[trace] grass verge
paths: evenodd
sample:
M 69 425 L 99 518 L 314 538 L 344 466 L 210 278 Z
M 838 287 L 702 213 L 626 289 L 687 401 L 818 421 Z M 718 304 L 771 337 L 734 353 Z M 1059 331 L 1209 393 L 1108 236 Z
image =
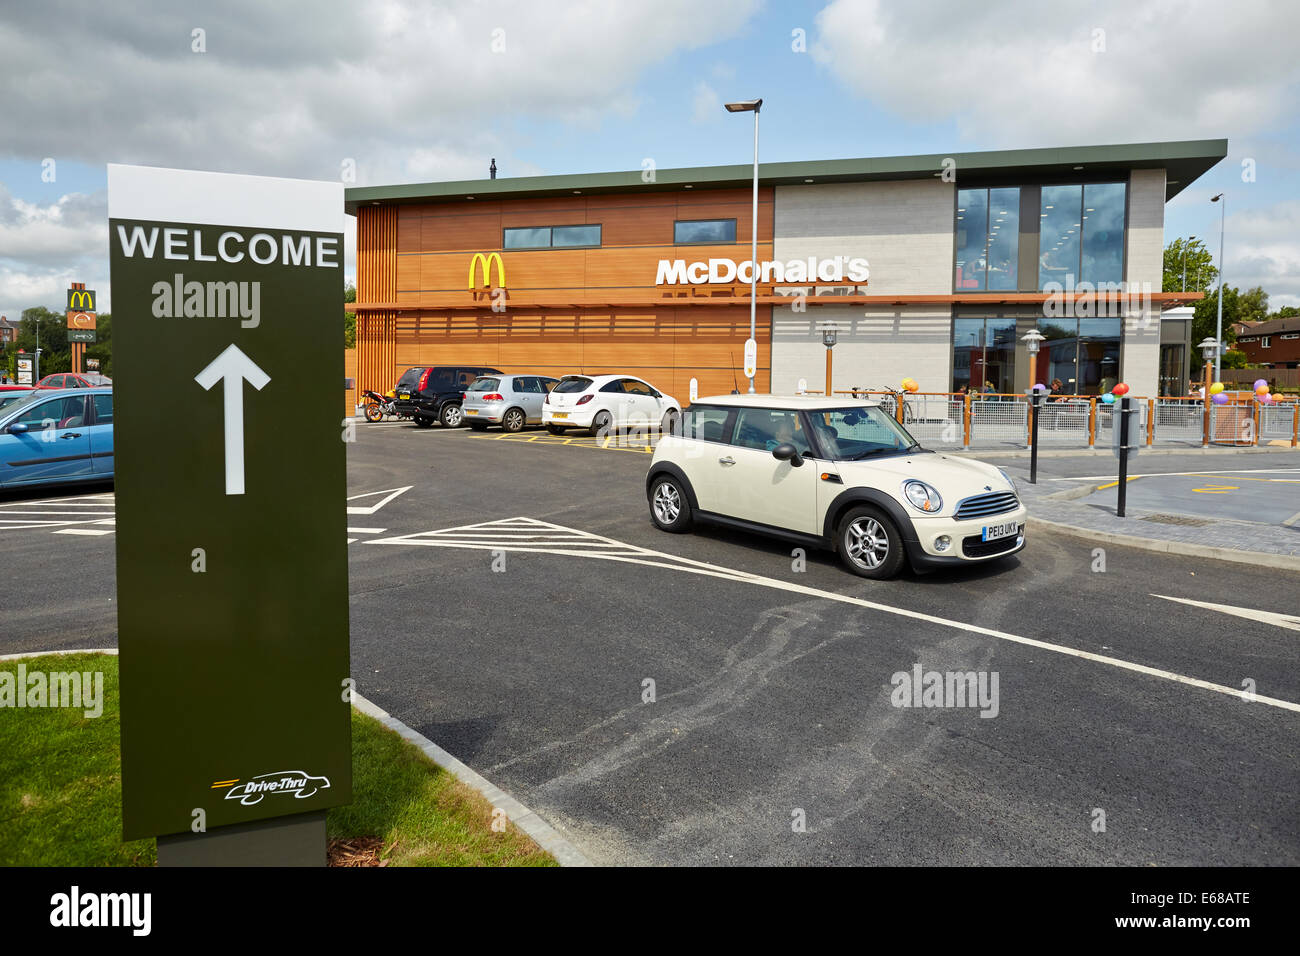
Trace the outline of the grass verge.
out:
M 0 866 L 155 866 L 157 848 L 153 840 L 121 842 L 121 783 L 119 741 L 118 657 L 111 655 L 77 654 L 0 662 L 0 670 L 16 674 L 20 662 L 28 672 L 100 672 L 103 676 L 103 714 L 93 719 L 76 709 L 0 707 Z M 329 838 L 354 842 L 372 836 L 377 860 L 392 866 L 555 866 L 557 862 L 510 822 L 494 831 L 492 806 L 478 794 L 427 759 L 419 750 L 371 718 L 353 710 L 352 721 L 354 803 L 329 810 L 327 820 Z

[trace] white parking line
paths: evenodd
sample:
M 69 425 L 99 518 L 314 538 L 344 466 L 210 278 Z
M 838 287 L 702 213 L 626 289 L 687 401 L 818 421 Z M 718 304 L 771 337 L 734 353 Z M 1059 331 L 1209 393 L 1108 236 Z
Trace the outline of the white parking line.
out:
M 1157 594 L 1151 596 L 1192 606 L 1203 608 L 1292 630 L 1300 631 L 1300 617 L 1281 613 L 1194 600 Z
M 462 527 L 368 541 L 367 544 L 454 547 L 482 550 L 502 550 L 586 557 L 666 568 L 767 587 L 853 605 L 1074 657 L 1242 699 L 1243 690 L 1120 659 L 937 616 L 688 559 L 628 544 L 606 537 L 526 517 L 517 517 L 500 522 L 488 522 Z M 555 547 L 547 548 L 516 541 L 506 534 L 493 541 L 464 536 L 464 532 L 489 529 L 495 525 L 504 526 L 501 530 L 514 530 L 524 525 L 545 529 L 554 536 Z M 1300 713 L 1300 703 L 1252 694 L 1249 698 L 1252 702 Z M 592 549 L 586 550 L 565 545 L 569 536 L 606 544 L 607 550 Z
M 111 530 L 106 530 L 83 528 L 67 528 L 54 531 L 51 533 L 58 534 L 78 535 L 87 536 L 100 536 L 115 533 Z
M 1251 474 L 1300 474 L 1300 469 L 1267 469 L 1235 470 L 1205 469 L 1198 471 L 1155 473 L 1129 475 L 1130 480 L 1134 478 L 1189 476 Z M 1112 480 L 1116 478 L 1116 474 L 1101 475 L 1048 478 L 1049 481 L 1079 481 Z M 1279 481 L 1286 481 L 1286 479 L 1275 479 Z

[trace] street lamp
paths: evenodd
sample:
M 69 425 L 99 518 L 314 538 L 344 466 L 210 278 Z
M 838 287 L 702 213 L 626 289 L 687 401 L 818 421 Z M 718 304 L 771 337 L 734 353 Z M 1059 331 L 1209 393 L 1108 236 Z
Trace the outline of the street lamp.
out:
M 1183 267 L 1182 290 L 1185 294 L 1186 288 L 1186 269 L 1187 257 L 1191 243 L 1197 238 L 1194 236 L 1190 236 L 1184 246 Z
M 838 325 L 833 322 L 818 323 L 818 328 L 822 333 L 822 340 L 826 350 L 826 372 L 825 395 L 832 396 L 832 350 L 837 341 Z
M 751 263 L 750 329 L 750 340 L 756 340 L 756 293 L 758 268 L 757 251 L 758 172 L 759 124 L 759 114 L 763 100 L 759 98 L 754 100 L 740 101 L 725 104 L 726 111 L 734 113 L 749 111 L 754 112 L 753 191 L 751 237 L 752 242 Z M 749 393 L 755 393 L 754 377 L 752 374 L 749 378 Z
M 1218 202 L 1222 199 L 1221 208 L 1221 241 L 1219 261 L 1219 283 L 1216 328 L 1216 340 L 1222 342 L 1222 316 L 1224 273 L 1224 226 L 1226 222 L 1226 199 L 1223 192 L 1211 198 L 1211 202 Z M 1219 351 L 1216 343 L 1215 362 L 1215 377 L 1218 378 L 1220 370 Z
M 1212 383 L 1211 374 L 1212 365 L 1215 365 L 1220 349 L 1220 343 L 1214 339 L 1207 337 L 1196 347 L 1202 350 L 1205 364 L 1204 373 L 1203 400 L 1203 446 L 1208 446 L 1210 433 L 1210 415 L 1211 397 L 1210 388 Z

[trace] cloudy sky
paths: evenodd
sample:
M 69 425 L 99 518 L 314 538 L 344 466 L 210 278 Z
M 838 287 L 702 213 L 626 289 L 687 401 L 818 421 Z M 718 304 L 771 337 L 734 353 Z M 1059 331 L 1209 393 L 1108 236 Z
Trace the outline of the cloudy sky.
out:
M 1232 285 L 1264 285 L 1274 306 L 1300 303 L 1300 60 L 1294 53 L 1300 6 L 1290 1 L 1119 0 L 1044 5 L 1038 0 L 986 0 L 982 3 L 846 0 L 799 3 L 746 0 L 554 0 L 417 3 L 406 0 L 115 4 L 45 0 L 39 4 L 8 4 L 0 15 L 0 100 L 4 105 L 0 158 L 0 313 L 15 317 L 32 304 L 60 308 L 69 281 L 85 281 L 110 309 L 104 164 L 115 162 L 336 180 L 354 168 L 356 185 L 485 177 L 493 156 L 503 176 L 637 169 L 650 157 L 659 168 L 749 162 L 753 140 L 749 120 L 724 113 L 724 99 L 764 97 L 762 160 L 777 161 L 1227 137 L 1229 157 L 1167 206 L 1166 237 L 1203 236 L 1217 254 L 1220 207 L 1207 201 L 1216 191 L 1228 194 L 1226 272 Z M 1254 182 L 1243 181 L 1243 162 L 1254 169 Z

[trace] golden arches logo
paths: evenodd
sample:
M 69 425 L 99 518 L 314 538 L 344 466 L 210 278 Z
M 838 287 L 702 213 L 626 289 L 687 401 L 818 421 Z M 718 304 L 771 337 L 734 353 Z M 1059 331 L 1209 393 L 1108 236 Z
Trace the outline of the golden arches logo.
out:
M 94 292 L 85 290 L 68 290 L 68 311 L 94 311 Z
M 493 252 L 488 254 L 476 253 L 471 260 L 468 277 L 468 290 L 473 291 L 481 287 L 476 285 L 475 279 L 481 265 L 482 287 L 492 287 L 490 280 L 493 265 L 495 264 L 498 282 L 495 288 L 506 288 L 506 277 L 504 263 L 499 253 Z

